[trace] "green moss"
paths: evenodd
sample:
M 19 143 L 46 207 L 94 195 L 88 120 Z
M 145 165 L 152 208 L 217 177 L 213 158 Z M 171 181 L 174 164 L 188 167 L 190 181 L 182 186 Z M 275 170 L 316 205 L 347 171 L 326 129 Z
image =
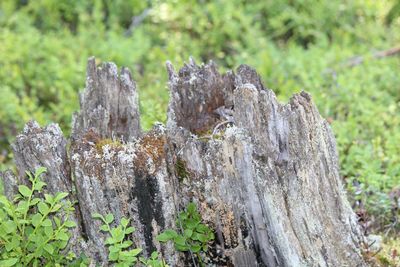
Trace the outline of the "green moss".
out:
M 105 138 L 107 139 L 102 139 L 96 143 L 96 151 L 97 149 L 98 153 L 102 153 L 103 152 L 103 148 L 105 145 L 109 145 L 112 149 L 116 149 L 121 148 L 123 144 L 118 140 L 113 140 L 109 138 Z
M 382 245 L 382 249 L 380 251 L 376 256 L 380 264 L 384 266 L 400 266 L 400 253 L 399 255 L 400 249 L 400 238 L 390 238 L 386 240 L 385 239 Z

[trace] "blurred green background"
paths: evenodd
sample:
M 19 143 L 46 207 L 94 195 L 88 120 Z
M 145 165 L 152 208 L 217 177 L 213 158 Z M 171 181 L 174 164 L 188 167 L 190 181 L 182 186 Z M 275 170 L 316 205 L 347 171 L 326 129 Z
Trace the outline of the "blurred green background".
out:
M 33 118 L 44 124 L 58 121 L 67 136 L 70 130 L 71 114 L 78 109 L 78 92 L 84 88 L 86 63 L 88 56 L 96 56 L 98 61 L 113 61 L 119 66 L 126 66 L 131 69 L 139 87 L 143 128 L 149 129 L 155 121 L 165 121 L 168 96 L 164 63 L 169 59 L 178 68 L 191 55 L 199 62 L 214 59 L 223 71 L 245 63 L 257 68 L 268 88 L 272 88 L 283 102 L 294 93 L 305 90 L 311 93 L 322 115 L 330 121 L 337 139 L 341 165 L 341 172 L 346 182 L 352 204 L 356 211 L 366 217 L 371 229 L 391 234 L 399 231 L 400 179 L 400 57 L 396 55 L 376 59 L 373 53 L 400 46 L 400 2 L 392 0 L 355 0 L 351 1 L 285 0 L 278 1 L 232 0 L 201 1 L 187 0 L 152 1 L 136 0 L 34 0 L 0 0 L 0 161 L 1 169 L 11 166 L 10 143 L 26 121 Z M 362 56 L 363 62 L 353 67 L 345 65 L 357 56 Z

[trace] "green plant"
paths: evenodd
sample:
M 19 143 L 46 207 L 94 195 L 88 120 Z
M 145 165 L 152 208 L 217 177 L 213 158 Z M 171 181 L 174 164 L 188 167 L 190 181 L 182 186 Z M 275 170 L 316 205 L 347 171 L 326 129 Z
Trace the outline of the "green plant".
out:
M 103 224 L 100 228 L 100 230 L 109 234 L 111 236 L 106 239 L 105 244 L 108 246 L 109 252 L 108 258 L 109 262 L 115 262 L 115 267 L 128 267 L 136 264 L 138 260 L 137 256 L 142 250 L 141 248 L 127 249 L 133 245 L 133 242 L 130 240 L 126 240 L 127 235 L 132 234 L 135 230 L 133 226 L 128 227 L 129 219 L 123 218 L 122 217 L 120 225 L 114 227 L 110 227 L 114 220 L 113 214 L 107 214 L 105 217 L 100 214 L 97 213 L 93 214 L 93 218 L 102 220 Z
M 154 251 L 151 255 L 149 259 L 143 258 L 145 257 L 140 257 L 140 260 L 145 266 L 150 267 L 168 267 L 168 266 L 164 260 L 165 259 L 159 259 L 160 256 L 158 252 Z
M 178 251 L 195 253 L 200 264 L 203 265 L 203 262 L 201 256 L 201 252 L 204 252 L 208 250 L 208 243 L 214 239 L 214 234 L 209 226 L 202 223 L 202 218 L 198 211 L 195 203 L 191 202 L 187 206 L 185 211 L 180 212 L 176 224 L 179 230 L 177 233 L 175 230 L 169 229 L 165 230 L 164 232 L 157 236 L 157 240 L 161 242 L 173 241 L 175 246 Z
M 68 219 L 70 214 L 74 211 L 71 201 L 65 200 L 69 193 L 59 193 L 55 196 L 44 193 L 44 200 L 41 196 L 41 191 L 46 184 L 39 177 L 47 170 L 44 168 L 38 168 L 35 172 L 34 176 L 27 172 L 31 187 L 21 184 L 18 188 L 19 193 L 13 201 L 9 201 L 5 196 L 0 196 L 0 266 L 58 266 L 66 264 L 76 257 L 74 254 L 65 250 L 69 240 L 70 236 L 68 229 L 76 226 L 75 222 Z

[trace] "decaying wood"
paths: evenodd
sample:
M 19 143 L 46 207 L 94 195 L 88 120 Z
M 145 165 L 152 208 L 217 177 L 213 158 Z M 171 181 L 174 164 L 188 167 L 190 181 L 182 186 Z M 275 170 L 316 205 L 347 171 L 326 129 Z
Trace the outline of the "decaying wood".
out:
M 160 244 L 155 237 L 164 229 L 175 228 L 176 214 L 190 201 L 195 201 L 204 220 L 215 232 L 216 239 L 205 256 L 209 266 L 365 266 L 360 249 L 362 234 L 359 230 L 355 215 L 350 207 L 340 178 L 335 139 L 328 124 L 319 114 L 308 93 L 303 92 L 292 97 L 288 104 L 280 104 L 271 90 L 265 88 L 255 70 L 246 65 L 222 75 L 213 63 L 198 65 L 192 60 L 177 72 L 168 62 L 169 85 L 171 96 L 166 127 L 158 124 L 148 133 L 141 133 L 136 86 L 128 70 L 123 68 L 119 75 L 115 65 L 109 62 L 97 68 L 93 58 L 88 62 L 86 90 L 81 94 L 81 111 L 74 116 L 73 132 L 70 138 L 71 146 L 67 154 L 67 143 L 58 127 L 53 124 L 43 129 L 31 121 L 13 145 L 20 178 L 13 179 L 11 174 L 5 175 L 5 192 L 10 195 L 17 180 L 22 178 L 25 170 L 33 171 L 38 166 L 48 167 L 46 181 L 50 192 L 73 191 L 78 203 L 78 219 L 82 228 L 75 235 L 86 240 L 85 244 L 91 246 L 88 255 L 100 263 L 105 263 L 107 258 L 104 235 L 99 230 L 100 222 L 92 218 L 93 213 L 113 213 L 118 224 L 123 216 L 129 218 L 137 230 L 129 237 L 144 250 L 143 255 L 148 255 L 157 249 L 172 267 L 190 264 L 189 256 L 175 251 L 172 244 Z
M 135 83 L 132 79 L 130 71 L 126 68 L 122 68 L 121 72 L 118 76 L 118 69 L 114 63 L 106 63 L 97 69 L 94 58 L 89 58 L 87 69 L 86 89 L 80 96 L 80 101 L 81 109 L 79 113 L 74 115 L 73 124 L 73 131 L 72 138 L 80 136 L 85 133 L 91 128 L 93 130 L 103 138 L 110 137 L 121 139 L 127 141 L 131 141 L 140 135 L 140 123 L 138 97 Z
M 67 153 L 67 141 L 63 135 L 61 130 L 57 124 L 51 124 L 43 128 L 35 121 L 31 121 L 26 124 L 22 133 L 17 136 L 15 141 L 12 146 L 15 162 L 19 173 L 16 179 L 18 184 L 27 184 L 26 172 L 33 172 L 40 167 L 44 167 L 48 170 L 41 178 L 47 184 L 44 190 L 44 193 L 56 194 L 58 192 L 65 192 L 69 193 L 68 200 L 75 204 L 76 199 Z M 72 229 L 72 237 L 70 241 L 70 245 L 71 249 L 79 254 L 82 250 L 86 248 L 86 245 L 82 238 L 82 232 L 80 220 L 80 210 L 78 205 L 76 205 L 75 213 L 71 215 L 70 219 L 76 222 L 77 227 Z M 6 186 L 5 191 L 9 197 L 13 193 L 7 193 L 8 189 Z M 12 192 L 15 193 L 15 187 Z
M 359 254 L 348 252 L 357 250 L 359 235 L 354 215 L 346 200 L 345 192 L 342 188 L 338 168 L 335 141 L 327 122 L 320 117 L 308 94 L 303 92 L 293 97 L 287 105 L 280 105 L 272 91 L 264 89 L 256 72 L 247 66 L 240 66 L 237 71 L 233 93 L 233 126 L 225 130 L 218 139 L 203 141 L 189 133 L 197 123 L 190 113 L 181 111 L 186 107 L 182 105 L 174 105 L 174 94 L 182 92 L 197 99 L 204 89 L 203 82 L 208 81 L 208 86 L 218 93 L 232 87 L 231 79 L 226 83 L 220 83 L 225 77 L 220 75 L 212 65 L 198 66 L 192 62 L 176 73 L 170 69 L 170 84 L 172 97 L 167 127 L 169 141 L 176 147 L 170 158 L 176 156 L 185 163 L 191 179 L 180 188 L 180 192 L 191 192 L 202 205 L 202 213 L 222 234 L 221 246 L 227 246 L 234 262 L 242 260 L 247 250 L 255 250 L 253 262 L 263 263 L 269 266 L 341 266 L 347 262 L 355 266 L 363 264 Z M 192 110 L 211 110 L 215 107 L 204 108 L 209 102 L 192 102 Z M 179 119 L 190 124 L 185 127 L 176 127 L 171 119 L 178 114 L 183 114 Z M 222 98 L 220 105 L 226 105 Z
M 2 179 L 4 188 L 4 192 L 7 198 L 11 200 L 12 200 L 14 196 L 18 193 L 18 185 L 19 180 L 18 179 L 11 170 L 8 170 L 4 172 L 0 172 L 0 179 Z

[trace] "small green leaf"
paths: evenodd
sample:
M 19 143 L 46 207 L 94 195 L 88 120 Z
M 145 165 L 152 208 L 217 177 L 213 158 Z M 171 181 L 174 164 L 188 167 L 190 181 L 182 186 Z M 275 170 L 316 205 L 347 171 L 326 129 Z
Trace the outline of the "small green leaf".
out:
M 43 202 L 40 202 L 38 205 L 39 212 L 44 215 L 48 213 L 49 212 L 49 208 L 47 204 Z
M 53 234 L 53 227 L 51 226 L 46 226 L 48 227 L 44 227 L 44 232 L 47 237 L 51 237 Z
M 208 236 L 204 234 L 198 234 L 197 237 L 200 242 L 205 243 L 209 241 Z
M 64 232 L 58 232 L 56 236 L 56 239 L 60 240 L 67 241 L 69 240 L 69 236 Z
M 33 184 L 34 180 L 34 179 L 32 175 L 29 171 L 25 171 L 25 173 L 28 177 L 29 181 L 31 181 Z
M 37 191 L 41 191 L 43 187 L 47 185 L 45 182 L 39 181 L 35 184 L 34 189 Z
M 215 236 L 213 232 L 209 232 L 208 235 L 208 239 L 210 240 L 214 240 L 215 238 Z
M 60 241 L 58 244 L 58 248 L 60 249 L 63 249 L 67 246 L 68 242 L 68 240 L 64 241 Z
M 57 217 L 53 217 L 53 219 L 56 224 L 56 225 L 58 229 L 61 225 L 61 222 L 59 218 Z
M 126 240 L 128 241 L 124 241 L 120 246 L 120 248 L 126 248 L 130 247 L 133 243 L 131 240 Z
M 32 225 L 36 227 L 39 225 L 42 219 L 42 215 L 38 213 L 34 215 L 33 214 L 31 221 L 32 221 Z
M 17 226 L 15 222 L 11 220 L 6 221 L 8 222 L 3 223 L 3 225 L 1 226 L 3 226 L 6 233 L 8 234 L 12 233 L 16 230 Z
M 152 251 L 151 258 L 152 259 L 154 260 L 158 258 L 158 253 L 159 252 L 155 251 L 153 253 Z
M 37 240 L 37 235 L 32 233 L 28 236 L 28 240 L 34 242 L 38 241 Z
M 23 185 L 19 185 L 21 186 L 18 186 L 18 189 L 22 196 L 27 197 L 29 197 L 30 196 L 32 192 L 31 193 L 31 188 L 30 190 L 27 186 Z
M 121 224 L 124 228 L 125 227 L 129 224 L 129 219 L 123 218 L 121 220 Z
M 52 223 L 50 219 L 46 219 L 42 222 L 42 226 L 47 227 L 52 226 Z
M 9 252 L 20 246 L 20 241 L 18 237 L 19 236 L 13 236 L 11 240 L 11 242 L 7 242 L 5 245 L 5 247 L 7 251 L 8 252 Z
M 175 244 L 175 246 L 176 250 L 184 252 L 189 251 L 189 247 L 186 245 L 181 245 Z
M 188 238 L 190 238 L 192 236 L 193 232 L 193 230 L 189 229 L 185 229 L 184 232 L 184 236 Z
M 13 266 L 19 261 L 19 258 L 12 258 L 5 260 L 1 260 L 0 262 L 0 266 L 4 267 L 8 267 Z
M 4 196 L 0 195 L 0 204 L 2 204 L 6 206 L 8 206 L 10 203 L 8 199 Z
M 199 223 L 200 225 L 200 221 L 198 221 L 193 219 L 189 219 L 185 224 L 185 227 L 190 229 L 194 229 L 196 228 Z
M 112 223 L 114 219 L 114 215 L 110 213 L 111 214 L 107 214 L 105 218 L 105 220 L 108 224 Z
M 115 228 L 114 227 L 111 231 L 111 234 L 115 241 L 119 242 L 123 240 L 124 236 L 124 231 L 123 233 L 122 228 L 123 227 L 119 226 Z
M 130 256 L 136 256 L 143 251 L 142 250 L 141 248 L 135 248 L 137 249 L 133 249 L 129 251 L 128 252 Z
M 57 202 L 63 199 L 68 196 L 68 193 L 64 192 L 60 192 L 62 193 L 58 193 L 55 198 L 56 203 Z
M 195 203 L 191 202 L 190 202 L 187 207 L 187 211 L 189 214 L 193 214 L 197 212 L 197 208 Z
M 66 221 L 64 224 L 67 228 L 71 228 L 76 227 L 76 223 L 73 221 Z
M 106 239 L 105 244 L 107 245 L 114 244 L 115 243 L 113 238 L 110 237 Z
M 179 221 L 182 222 L 186 221 L 188 217 L 187 213 L 182 212 L 181 214 L 180 212 L 179 219 L 178 221 L 177 219 L 177 224 L 179 224 Z
M 94 213 L 93 215 L 92 213 L 92 218 L 95 219 L 99 219 L 103 220 L 103 216 L 102 215 L 98 213 Z
M 109 247 L 109 251 L 115 253 L 121 250 L 117 247 L 113 245 Z M 110 244 L 112 244 L 111 242 Z
M 42 174 L 46 172 L 47 172 L 47 168 L 43 167 L 40 167 L 36 169 L 35 173 L 35 177 L 38 177 Z
M 149 262 L 150 264 L 150 260 L 147 260 L 143 257 L 139 257 L 140 262 L 144 264 L 146 266 L 150 265 Z
M 174 240 L 175 244 L 183 246 L 186 245 L 186 238 L 182 236 L 179 236 L 179 235 L 175 237 Z
M 128 227 L 127 229 L 126 227 L 125 234 L 127 235 L 132 233 L 136 230 L 135 227 Z
M 23 213 L 27 212 L 28 208 L 29 210 L 29 205 L 27 201 L 20 201 L 18 204 L 18 206 L 16 210 L 18 212 Z
M 109 226 L 105 224 L 106 225 L 102 225 L 100 228 L 101 231 L 108 232 L 110 230 Z
M 192 252 L 196 253 L 200 251 L 202 247 L 200 246 L 202 245 L 196 244 L 195 244 L 190 247 L 190 248 Z
M 54 202 L 54 197 L 53 196 L 49 194 L 45 194 L 45 202 L 49 204 L 53 204 Z
M 53 254 L 54 250 L 54 247 L 50 244 L 48 243 L 44 245 L 44 248 L 48 253 Z
M 200 224 L 196 226 L 196 231 L 200 233 L 206 233 L 204 232 L 209 231 L 209 227 L 206 225 L 204 224 Z
M 117 261 L 118 259 L 119 254 L 118 252 L 120 251 L 112 252 L 110 250 L 108 257 L 109 261 Z
M 51 212 L 55 212 L 59 210 L 59 209 L 63 206 L 59 204 L 55 204 L 52 209 Z
M 30 203 L 30 206 L 33 206 L 38 205 L 36 204 L 40 202 L 40 199 L 38 198 L 33 198 Z
M 178 235 L 176 231 L 169 229 L 166 230 L 162 233 L 156 237 L 157 240 L 161 242 L 166 242 L 173 239 Z

